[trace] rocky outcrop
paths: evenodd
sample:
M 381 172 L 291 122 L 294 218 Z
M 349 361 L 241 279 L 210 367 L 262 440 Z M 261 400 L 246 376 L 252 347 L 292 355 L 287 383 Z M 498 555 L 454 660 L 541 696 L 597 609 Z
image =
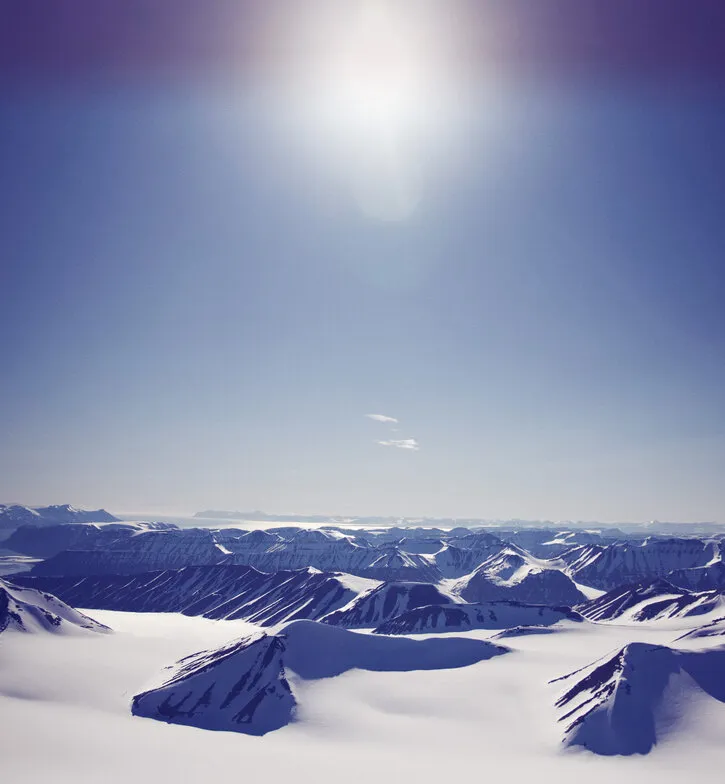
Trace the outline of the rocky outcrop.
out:
M 687 704 L 684 694 L 696 691 L 704 692 L 720 702 L 725 702 L 725 648 L 693 652 L 642 643 L 631 643 L 613 655 L 553 682 L 566 685 L 567 691 L 557 699 L 556 706 L 561 714 L 559 720 L 564 726 L 564 745 L 581 746 L 597 754 L 610 755 L 646 754 L 658 741 L 661 722 L 671 727 L 680 720 Z
M 101 632 L 109 631 L 108 628 L 79 612 L 50 594 L 30 588 L 24 588 L 4 580 L 0 580 L 0 632 L 11 630 L 26 632 L 46 632 L 61 633 L 79 629 Z
M 131 708 L 134 715 L 207 729 L 232 731 L 260 735 L 282 727 L 293 719 L 298 699 L 291 684 L 290 674 L 305 680 L 333 677 L 352 669 L 380 671 L 405 671 L 463 667 L 507 652 L 506 648 L 485 641 L 464 639 L 435 639 L 416 641 L 403 638 L 375 637 L 308 621 L 295 621 L 272 635 L 262 633 L 244 638 L 218 650 L 199 653 L 180 661 L 161 685 L 134 697 Z

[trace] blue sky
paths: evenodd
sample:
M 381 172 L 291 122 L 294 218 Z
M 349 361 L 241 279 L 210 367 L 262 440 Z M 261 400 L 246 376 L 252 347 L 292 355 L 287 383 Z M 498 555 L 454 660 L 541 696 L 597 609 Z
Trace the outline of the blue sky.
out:
M 0 499 L 39 504 L 66 501 L 124 511 L 182 512 L 211 507 L 306 512 L 608 520 L 725 519 L 725 457 L 724 172 L 725 94 L 712 83 L 661 84 L 633 79 L 594 79 L 574 84 L 509 80 L 491 93 L 483 84 L 466 94 L 467 124 L 410 218 L 395 223 L 368 217 L 319 165 L 269 131 L 280 128 L 280 103 L 227 79 L 72 89 L 35 85 L 4 93 L 0 113 L 4 206 L 0 214 L 1 259 Z M 376 443 L 416 438 L 418 451 Z M 396 417 L 398 425 L 371 420 L 369 412 Z

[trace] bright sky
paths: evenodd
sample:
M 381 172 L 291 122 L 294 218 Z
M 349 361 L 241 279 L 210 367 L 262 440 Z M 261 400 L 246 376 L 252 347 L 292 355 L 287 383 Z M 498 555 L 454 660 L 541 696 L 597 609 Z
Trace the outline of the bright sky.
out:
M 104 27 L 100 45 L 90 23 L 66 43 L 78 61 L 59 69 L 52 46 L 24 47 L 0 86 L 4 208 L 0 212 L 0 353 L 0 501 L 63 502 L 121 510 L 190 512 L 211 507 L 285 512 L 613 520 L 725 520 L 725 356 L 724 187 L 725 92 L 684 45 L 692 17 L 659 31 L 663 52 L 646 49 L 657 15 L 617 39 L 617 22 L 595 21 L 611 43 L 583 57 L 575 45 L 592 26 L 580 13 L 568 39 L 557 24 L 561 0 L 541 0 L 548 13 L 509 17 L 490 1 L 487 15 L 466 2 L 300 3 L 302 17 L 275 17 L 250 1 L 256 28 L 228 24 L 235 5 L 216 0 L 203 27 L 185 2 L 178 6 L 184 32 L 150 25 L 168 45 L 167 61 L 121 25 Z M 233 30 L 257 42 L 255 57 L 198 62 L 189 35 L 230 48 Z

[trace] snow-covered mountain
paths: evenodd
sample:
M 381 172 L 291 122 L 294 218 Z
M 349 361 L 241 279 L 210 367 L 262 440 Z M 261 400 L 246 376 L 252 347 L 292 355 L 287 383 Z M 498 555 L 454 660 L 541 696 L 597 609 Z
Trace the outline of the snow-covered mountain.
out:
M 31 507 L 14 504 L 0 504 L 0 529 L 13 529 L 23 525 L 30 525 L 41 526 L 65 523 L 100 522 L 118 522 L 117 518 L 102 509 L 96 510 L 87 510 L 79 509 L 68 504 L 54 505 L 42 507 Z
M 706 566 L 675 570 L 666 574 L 666 579 L 673 584 L 688 590 L 699 591 L 716 590 L 725 591 L 725 563 L 721 560 L 713 562 Z
M 282 661 L 284 642 L 280 636 L 269 635 L 260 632 L 217 650 L 198 653 L 181 660 L 168 679 L 158 688 L 136 695 L 132 702 L 132 714 L 178 724 L 185 724 L 212 730 L 227 730 L 259 735 L 275 730 L 290 722 L 296 703 Z
M 715 537 L 706 540 L 649 538 L 639 543 L 592 544 L 569 547 L 560 557 L 543 559 L 486 531 L 413 529 L 407 537 L 393 537 L 369 531 L 286 527 L 264 530 L 180 528 L 168 523 L 78 523 L 45 527 L 19 527 L 5 543 L 12 564 L 13 552 L 46 559 L 32 566 L 32 574 L 40 576 L 140 575 L 153 571 L 169 571 L 191 566 L 247 565 L 263 572 L 295 571 L 311 567 L 327 573 L 339 572 L 375 580 L 444 584 L 464 602 L 513 601 L 554 606 L 572 606 L 587 601 L 579 585 L 619 587 L 628 575 L 636 575 L 627 584 L 663 574 L 672 579 L 682 590 L 697 591 L 723 589 L 725 570 L 721 557 L 722 542 Z M 597 538 L 598 532 L 523 531 L 520 538 L 542 549 L 551 544 L 564 547 L 574 538 Z
M 567 684 L 569 689 L 555 702 L 561 712 L 560 721 L 565 725 L 564 744 L 568 746 L 582 746 L 597 754 L 611 755 L 646 754 L 656 744 L 663 729 L 671 729 L 681 718 L 687 704 L 686 694 L 703 692 L 721 702 L 725 702 L 725 647 L 701 651 L 683 651 L 663 646 L 635 642 L 627 645 L 616 653 L 555 681 Z
M 663 579 L 649 579 L 634 584 L 616 588 L 599 597 L 576 606 L 577 611 L 590 621 L 604 621 L 637 622 L 671 618 L 681 618 L 704 614 L 720 608 L 725 609 L 725 596 L 715 591 L 696 593 L 677 588 Z
M 391 634 L 441 633 L 462 631 L 473 629 L 506 629 L 510 627 L 529 626 L 549 626 L 564 620 L 580 622 L 582 618 L 579 614 L 565 607 L 560 608 L 504 601 L 476 604 L 459 604 L 429 605 L 411 609 L 380 624 L 374 631 L 379 634 Z
M 365 568 L 354 573 L 360 574 L 375 579 L 426 582 L 437 582 L 441 576 L 437 568 L 427 556 L 403 552 L 398 547 L 387 547 L 378 551 L 370 564 Z
M 33 570 L 35 574 L 66 575 L 138 574 L 154 570 L 176 569 L 192 565 L 233 564 L 252 566 L 260 571 L 281 571 L 312 567 L 325 571 L 339 571 L 380 580 L 437 581 L 441 576 L 431 556 L 407 553 L 392 545 L 373 546 L 362 540 L 336 531 L 284 529 L 273 531 L 193 528 L 182 529 L 170 524 L 123 523 L 110 525 L 77 525 L 59 526 L 48 529 L 21 528 L 8 539 L 4 546 L 17 552 L 47 558 Z
M 88 575 L 121 574 L 131 575 L 156 570 L 178 569 L 188 565 L 199 565 L 233 563 L 233 556 L 216 542 L 214 533 L 207 529 L 184 529 L 168 528 L 164 529 L 141 530 L 129 533 L 125 530 L 101 549 L 97 543 L 95 549 L 81 550 L 65 550 L 35 566 L 31 573 L 41 575 L 69 575 L 81 576 Z
M 506 648 L 485 641 L 462 639 L 432 639 L 419 641 L 390 637 L 375 637 L 310 621 L 296 621 L 271 634 L 260 633 L 240 640 L 215 651 L 205 651 L 181 660 L 162 685 L 134 697 L 131 708 L 134 715 L 207 729 L 235 731 L 261 736 L 292 721 L 297 703 L 290 674 L 307 681 L 335 676 L 354 668 L 378 671 L 403 671 L 463 667 L 507 652 Z
M 248 548 L 247 543 L 253 532 L 241 537 L 235 542 L 229 541 L 224 544 L 234 555 L 236 563 L 247 563 L 262 571 L 273 571 L 297 569 L 311 566 L 324 571 L 346 571 L 357 574 L 369 567 L 376 551 L 369 546 L 357 544 L 349 537 L 335 531 L 312 529 L 298 531 L 287 541 L 280 537 L 264 550 Z
M 496 535 L 506 542 L 522 548 L 538 558 L 547 559 L 555 558 L 572 548 L 584 545 L 605 545 L 616 542 L 618 538 L 626 538 L 624 534 L 617 529 L 584 529 L 528 528 L 529 529 L 512 530 L 500 529 L 496 530 Z
M 0 579 L 0 633 L 8 629 L 26 632 L 46 631 L 55 633 L 71 631 L 74 627 L 94 631 L 109 631 L 106 627 L 79 612 L 50 594 L 30 588 L 25 588 Z
M 664 577 L 673 571 L 701 567 L 721 560 L 720 545 L 717 541 L 692 538 L 669 538 L 649 537 L 643 543 L 619 542 L 608 545 L 585 545 L 571 550 L 561 556 L 567 565 L 567 572 L 576 582 L 604 590 L 632 583 L 645 578 Z
M 462 578 L 454 584 L 453 591 L 468 603 L 477 603 L 495 601 L 515 601 L 533 604 L 543 604 L 551 606 L 572 606 L 586 600 L 585 596 L 568 576 L 558 569 L 548 567 L 548 562 L 538 561 L 520 548 L 510 546 L 485 561 L 470 574 Z
M 130 537 L 142 532 L 156 530 L 179 530 L 177 526 L 169 523 L 141 522 L 137 523 L 98 523 L 56 524 L 40 527 L 32 526 L 23 526 L 14 531 L 3 543 L 5 547 L 18 553 L 40 558 L 49 558 L 67 550 L 90 550 L 123 547 L 122 543 Z
M 414 554 L 425 554 L 429 555 L 434 554 L 443 548 L 445 544 L 444 539 L 439 537 L 427 537 L 404 537 L 395 544 L 403 552 Z
M 431 584 L 421 583 L 386 582 L 358 596 L 345 606 L 325 616 L 321 621 L 328 624 L 350 628 L 372 628 L 409 610 L 433 604 L 448 604 L 455 600 L 450 594 Z
M 251 532 L 235 540 L 228 539 L 223 544 L 233 555 L 235 563 L 245 563 L 263 571 L 273 571 L 295 569 L 311 566 L 326 571 L 339 571 L 375 579 L 424 581 L 440 578 L 439 574 L 429 558 L 419 554 L 406 552 L 394 545 L 373 546 L 362 539 L 333 530 L 312 529 L 296 531 L 290 537 L 280 536 L 265 549 L 254 549 L 246 546 L 249 537 L 260 532 Z
M 230 552 L 237 556 L 237 560 L 241 560 L 240 556 L 247 553 L 252 554 L 264 553 L 285 540 L 279 533 L 260 529 L 243 532 L 237 529 L 218 529 L 214 534 L 216 542 Z
M 248 566 L 208 565 L 134 575 L 106 575 L 81 577 L 21 575 L 15 578 L 20 584 L 51 591 L 69 603 L 87 608 L 141 612 L 176 612 L 216 619 L 243 619 L 265 626 L 296 619 L 317 619 L 347 604 L 360 593 L 376 587 L 377 582 L 347 575 L 324 573 L 312 568 L 267 574 Z
M 433 555 L 433 559 L 442 576 L 450 578 L 461 577 L 471 572 L 483 562 L 506 549 L 508 545 L 496 536 L 485 532 L 466 535 L 447 543 Z

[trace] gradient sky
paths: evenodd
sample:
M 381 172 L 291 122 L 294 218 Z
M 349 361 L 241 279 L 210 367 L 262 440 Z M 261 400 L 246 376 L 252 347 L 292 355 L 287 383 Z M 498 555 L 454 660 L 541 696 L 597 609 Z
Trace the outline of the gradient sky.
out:
M 595 520 L 725 520 L 725 56 L 725 15 L 715 2 L 568 3 L 558 0 L 448 4 L 468 37 L 459 50 L 467 82 L 461 120 L 410 218 L 396 222 L 377 220 L 361 211 L 319 156 L 305 159 L 282 97 L 258 73 L 260 4 L 210 1 L 203 19 L 187 0 L 168 6 L 142 0 L 131 18 L 127 4 L 71 1 L 48 19 L 32 1 L 5 12 L 0 107 L 3 203 L 0 212 L 0 500 L 32 504 L 67 502 L 119 511 L 190 512 L 209 507 L 311 513 Z M 419 450 L 376 443 L 413 438 Z M 398 425 L 366 418 L 371 412 L 397 418 Z

